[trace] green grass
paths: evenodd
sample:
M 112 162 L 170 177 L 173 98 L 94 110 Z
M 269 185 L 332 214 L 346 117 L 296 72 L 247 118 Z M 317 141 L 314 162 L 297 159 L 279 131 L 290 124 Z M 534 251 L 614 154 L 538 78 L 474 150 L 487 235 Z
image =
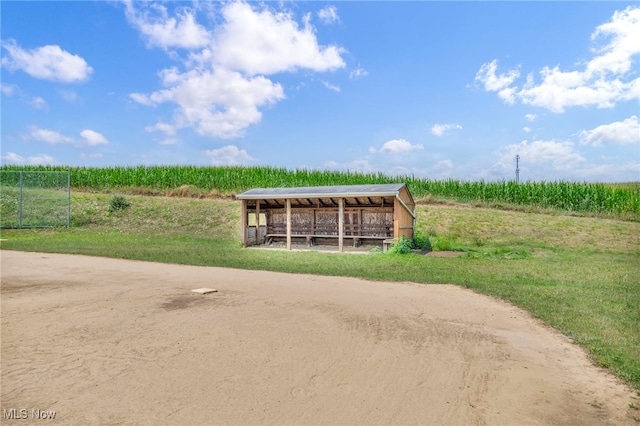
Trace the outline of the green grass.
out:
M 579 217 L 557 214 L 542 214 L 438 204 L 418 205 L 418 230 L 433 239 L 435 247 L 465 250 L 467 255 L 459 258 L 437 258 L 424 256 L 383 254 L 355 255 L 242 249 L 240 242 L 240 205 L 237 201 L 209 198 L 150 197 L 126 195 L 130 208 L 109 212 L 111 194 L 72 193 L 72 224 L 70 228 L 3 230 L 1 249 L 82 254 L 183 264 L 234 267 L 247 269 L 357 277 L 375 280 L 408 281 L 423 283 L 451 283 L 504 299 L 524 308 L 586 348 L 595 363 L 607 367 L 640 391 L 640 247 L 638 239 L 640 223 L 591 217 Z

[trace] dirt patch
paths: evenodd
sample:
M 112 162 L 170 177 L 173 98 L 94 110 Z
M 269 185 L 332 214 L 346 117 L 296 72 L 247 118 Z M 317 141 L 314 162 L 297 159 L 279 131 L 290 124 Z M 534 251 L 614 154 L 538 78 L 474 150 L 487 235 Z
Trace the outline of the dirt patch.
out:
M 455 251 L 433 251 L 426 253 L 425 256 L 436 257 L 458 257 L 462 256 L 466 253 L 465 252 Z
M 455 286 L 376 282 L 354 279 L 160 264 L 89 257 L 2 251 L 1 256 L 2 387 L 0 397 L 4 424 L 40 424 L 37 413 L 55 412 L 55 419 L 47 424 L 379 424 L 499 424 L 636 425 L 630 404 L 640 404 L 633 391 L 611 375 L 593 366 L 580 348 L 511 305 Z M 195 295 L 190 290 L 201 287 L 218 288 L 218 293 Z

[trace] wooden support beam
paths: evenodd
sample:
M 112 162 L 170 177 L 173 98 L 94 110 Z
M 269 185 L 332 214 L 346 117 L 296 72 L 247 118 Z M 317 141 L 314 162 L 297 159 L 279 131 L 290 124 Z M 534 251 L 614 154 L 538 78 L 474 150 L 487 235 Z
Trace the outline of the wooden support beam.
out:
M 339 248 L 339 252 L 343 252 L 344 229 L 344 200 L 343 198 L 339 198 L 339 203 L 338 228 L 339 237 L 338 242 Z
M 255 224 L 256 245 L 260 245 L 260 200 L 256 200 L 256 204 L 255 215 L 256 215 Z
M 241 217 L 242 229 L 242 241 L 243 247 L 247 247 L 248 230 L 247 221 L 247 202 L 246 200 L 242 200 L 242 213 Z
M 292 228 L 291 217 L 291 201 L 290 199 L 286 199 L 286 240 L 287 250 L 291 250 L 291 242 L 292 238 L 291 237 Z

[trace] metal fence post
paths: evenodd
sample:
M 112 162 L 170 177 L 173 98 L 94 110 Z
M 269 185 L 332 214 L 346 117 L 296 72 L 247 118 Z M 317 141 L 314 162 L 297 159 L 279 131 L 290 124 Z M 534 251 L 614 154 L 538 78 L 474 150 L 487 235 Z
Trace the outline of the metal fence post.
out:
M 67 228 L 70 227 L 70 223 L 71 205 L 71 197 L 70 176 L 70 169 L 68 170 L 67 183 L 68 195 L 67 216 Z
M 19 196 L 19 215 L 18 228 L 22 228 L 22 220 L 23 200 L 23 173 L 21 170 L 19 173 L 19 189 L 20 187 Z

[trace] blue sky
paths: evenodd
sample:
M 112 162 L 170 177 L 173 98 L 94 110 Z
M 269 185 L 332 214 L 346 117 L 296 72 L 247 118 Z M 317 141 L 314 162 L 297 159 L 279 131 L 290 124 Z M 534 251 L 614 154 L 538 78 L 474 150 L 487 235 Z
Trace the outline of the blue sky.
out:
M 43 164 L 98 167 L 120 165 L 237 165 L 381 172 L 441 179 L 489 180 L 514 179 L 516 154 L 520 157 L 520 180 L 640 181 L 640 7 L 637 2 L 364 2 L 360 1 L 250 2 L 198 2 L 33 2 L 1 1 L 1 164 Z

